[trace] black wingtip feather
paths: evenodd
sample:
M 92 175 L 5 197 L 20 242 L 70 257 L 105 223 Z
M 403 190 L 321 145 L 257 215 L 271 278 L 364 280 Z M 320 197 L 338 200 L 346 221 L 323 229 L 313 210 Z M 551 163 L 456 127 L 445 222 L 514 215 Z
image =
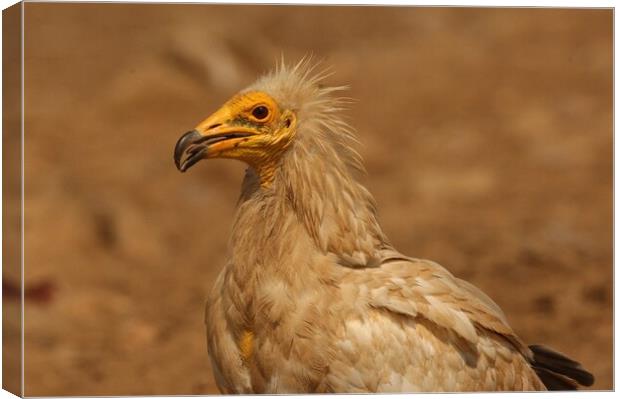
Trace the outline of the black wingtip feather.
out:
M 573 390 L 577 389 L 578 385 L 591 386 L 594 382 L 594 376 L 583 368 L 581 364 L 571 359 L 560 353 L 541 345 L 530 345 L 529 347 L 533 354 L 532 366 L 541 380 L 549 390 Z

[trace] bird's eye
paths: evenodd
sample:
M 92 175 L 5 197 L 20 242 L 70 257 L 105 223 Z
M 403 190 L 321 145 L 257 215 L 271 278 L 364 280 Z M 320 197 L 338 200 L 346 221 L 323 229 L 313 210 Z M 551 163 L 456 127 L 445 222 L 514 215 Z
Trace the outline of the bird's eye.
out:
M 256 118 L 258 120 L 263 120 L 267 118 L 269 114 L 269 111 L 267 107 L 263 105 L 259 105 L 252 110 L 252 116 Z

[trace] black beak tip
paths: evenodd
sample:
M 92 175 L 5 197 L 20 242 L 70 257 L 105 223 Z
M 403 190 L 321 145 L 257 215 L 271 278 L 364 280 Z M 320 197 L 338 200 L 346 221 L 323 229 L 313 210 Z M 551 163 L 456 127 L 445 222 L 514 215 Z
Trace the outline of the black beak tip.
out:
M 181 164 L 180 159 L 182 158 L 175 156 L 174 158 L 174 162 L 177 169 L 182 173 L 183 173 L 188 169 L 184 166 L 186 165 Z
M 180 165 L 179 159 L 177 158 L 176 153 L 174 157 L 173 157 L 176 168 L 180 171 L 181 170 Z
M 177 168 L 180 172 L 185 172 L 190 165 L 187 165 L 187 162 L 181 165 L 181 160 L 184 154 L 186 149 L 198 139 L 202 137 L 195 129 L 186 133 L 179 138 L 175 146 L 174 151 L 174 161 Z

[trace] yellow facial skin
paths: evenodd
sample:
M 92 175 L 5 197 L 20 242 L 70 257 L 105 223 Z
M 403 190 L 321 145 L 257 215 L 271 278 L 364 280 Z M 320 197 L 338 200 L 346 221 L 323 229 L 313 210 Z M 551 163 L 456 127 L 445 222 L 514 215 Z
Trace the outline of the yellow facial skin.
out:
M 210 158 L 227 158 L 238 159 L 247 163 L 255 169 L 261 178 L 261 184 L 268 185 L 271 181 L 280 156 L 290 143 L 294 135 L 296 124 L 296 115 L 290 110 L 282 110 L 270 96 L 262 92 L 254 91 L 237 95 L 223 105 L 220 109 L 203 121 L 198 124 L 194 131 L 186 133 L 177 143 L 175 150 L 175 161 L 179 169 L 183 172 L 201 159 Z

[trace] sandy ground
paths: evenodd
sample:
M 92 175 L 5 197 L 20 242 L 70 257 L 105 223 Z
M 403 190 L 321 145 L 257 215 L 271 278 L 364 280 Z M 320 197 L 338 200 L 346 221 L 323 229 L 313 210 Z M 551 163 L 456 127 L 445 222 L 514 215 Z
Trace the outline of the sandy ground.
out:
M 350 84 L 350 96 L 358 100 L 346 114 L 359 132 L 368 173 L 364 180 L 377 199 L 382 225 L 397 248 L 405 254 L 435 260 L 486 291 L 505 311 L 514 329 L 529 343 L 545 343 L 579 360 L 596 375 L 595 389 L 612 389 L 612 13 L 608 10 L 459 9 L 165 5 L 26 4 L 25 276 L 28 289 L 25 316 L 25 373 L 26 395 L 216 394 L 207 356 L 202 313 L 206 294 L 223 263 L 228 234 L 244 166 L 224 159 L 201 164 L 182 176 L 172 164 L 172 149 L 178 137 L 284 56 L 292 62 L 310 52 L 334 68 L 328 84 Z M 19 326 L 7 323 L 4 340 L 17 340 Z M 5 270 L 5 285 L 15 284 L 19 274 Z M 17 302 L 5 296 L 6 312 L 17 312 Z M 18 204 L 16 196 L 6 193 L 8 206 Z

